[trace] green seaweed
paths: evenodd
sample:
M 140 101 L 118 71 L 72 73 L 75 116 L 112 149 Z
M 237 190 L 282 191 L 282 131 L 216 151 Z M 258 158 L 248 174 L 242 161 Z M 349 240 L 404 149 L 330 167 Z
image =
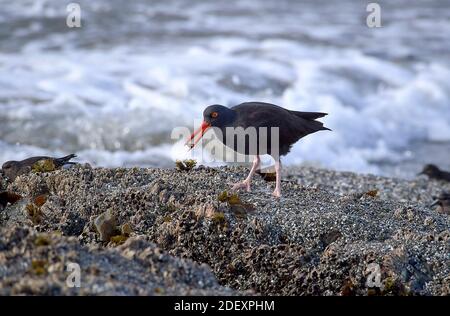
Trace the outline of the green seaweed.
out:
M 120 230 L 121 230 L 122 235 L 126 236 L 130 236 L 133 231 L 131 225 L 128 223 L 126 223 L 122 225 Z
M 36 173 L 51 172 L 56 170 L 56 166 L 53 160 L 51 159 L 43 159 L 45 160 L 40 160 L 33 164 L 32 168 L 32 172 Z
M 51 241 L 47 235 L 42 234 L 37 236 L 34 242 L 35 245 L 39 247 L 40 246 L 47 246 L 51 244 Z
M 175 164 L 177 169 L 181 171 L 189 171 L 193 169 L 196 165 L 197 164 L 196 160 L 190 159 L 186 159 L 188 160 L 176 160 Z
M 218 197 L 218 201 L 224 203 L 222 202 L 227 202 L 228 200 L 228 192 L 226 191 L 224 191 L 220 193 Z
M 377 189 L 373 189 L 375 190 L 372 190 L 365 192 L 365 195 L 372 197 L 376 197 L 377 196 L 379 191 Z
M 217 212 L 213 214 L 212 220 L 213 222 L 218 225 L 225 223 L 226 220 L 225 215 L 223 212 Z
M 31 272 L 39 276 L 47 274 L 47 268 L 48 262 L 44 260 L 32 260 L 31 265 Z
M 128 236 L 121 234 L 119 235 L 113 236 L 110 238 L 110 242 L 115 243 L 113 244 L 119 245 L 123 244 L 128 238 Z
M 235 215 L 236 217 L 240 219 L 244 219 L 247 217 L 247 213 L 251 211 L 254 211 L 255 209 L 254 205 L 250 203 L 243 203 L 238 194 L 234 193 L 230 195 L 227 191 L 224 191 L 220 193 L 218 197 L 218 201 L 224 203 L 225 201 L 228 205 L 230 209 Z
M 34 204 L 27 204 L 25 208 L 26 208 L 26 211 L 29 218 L 34 225 L 38 225 L 42 220 L 43 214 L 40 208 Z

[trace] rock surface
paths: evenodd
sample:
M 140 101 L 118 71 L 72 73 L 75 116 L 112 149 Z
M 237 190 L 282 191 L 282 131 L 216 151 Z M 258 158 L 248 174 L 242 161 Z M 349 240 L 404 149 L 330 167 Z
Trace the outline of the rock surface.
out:
M 314 295 L 450 295 L 449 216 L 429 207 L 433 196 L 450 189 L 449 185 L 421 178 L 411 181 L 306 168 L 290 168 L 283 184 L 283 196 L 279 201 L 273 198 L 268 184 L 256 176 L 252 192 L 238 195 L 245 207 L 218 200 L 221 193 L 246 176 L 247 169 L 240 167 L 208 168 L 202 167 L 189 171 L 162 169 L 95 169 L 81 165 L 69 170 L 21 176 L 8 186 L 9 190 L 25 196 L 24 200 L 5 208 L 0 214 L 1 239 L 0 244 L 0 269 L 0 294 L 30 293 L 14 284 L 36 283 L 32 293 L 90 294 L 221 294 Z M 63 273 L 60 266 L 56 268 L 38 275 L 30 275 L 31 258 L 48 262 L 65 262 L 54 258 L 66 258 L 70 252 L 82 267 L 85 285 L 80 291 L 65 288 L 62 282 Z M 107 211 L 114 215 L 118 232 L 127 223 L 128 234 L 113 237 L 108 241 L 101 238 L 95 226 L 95 219 Z M 41 219 L 36 223 L 25 210 L 29 200 L 45 193 L 47 199 L 39 208 Z M 33 237 L 41 233 L 49 234 L 50 244 L 33 249 Z M 185 265 L 184 270 L 170 278 L 161 272 L 177 265 Z M 167 259 L 163 262 L 152 261 L 156 251 Z M 188 270 L 195 275 L 195 283 L 185 276 Z M 110 271 L 116 271 L 111 285 L 107 279 Z M 100 273 L 90 274 L 90 266 L 96 266 Z M 51 253 L 53 257 L 39 257 L 41 251 Z M 129 258 L 130 246 L 137 254 Z M 24 251 L 24 255 L 13 255 L 15 251 Z M 211 267 L 215 276 L 204 265 Z
M 19 227 L 13 227 L 8 229 L 1 229 L 0 244 L 0 295 L 186 295 L 232 295 L 234 291 L 219 286 L 209 267 L 196 264 L 191 261 L 175 258 L 165 253 L 153 244 L 140 238 L 131 238 L 119 247 L 103 249 L 95 246 L 88 247 L 80 244 L 75 237 L 63 237 L 56 233 L 37 233 L 34 229 Z M 76 276 L 72 273 L 77 271 L 78 267 L 72 267 L 74 263 L 79 265 L 79 287 L 76 286 Z

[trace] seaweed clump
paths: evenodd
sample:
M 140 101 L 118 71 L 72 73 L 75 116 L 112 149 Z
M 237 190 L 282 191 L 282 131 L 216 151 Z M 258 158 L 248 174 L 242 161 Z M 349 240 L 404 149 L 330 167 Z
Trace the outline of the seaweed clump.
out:
M 374 198 L 375 197 L 378 195 L 378 191 L 379 190 L 376 189 L 372 190 L 365 192 L 365 195 L 369 196 Z
M 196 165 L 197 164 L 196 160 L 190 159 L 186 159 L 188 160 L 177 160 L 175 163 L 177 170 L 184 171 L 189 171 L 193 169 Z
M 31 272 L 39 276 L 47 274 L 47 268 L 48 262 L 44 260 L 32 260 L 31 263 Z
M 230 194 L 226 191 L 223 191 L 223 192 L 219 194 L 218 199 L 219 202 L 224 203 L 226 202 L 231 210 L 237 218 L 241 218 L 242 219 L 246 218 L 246 214 L 249 212 L 254 211 L 255 209 L 254 205 L 250 203 L 246 203 L 242 202 L 242 201 L 237 193 Z
M 27 204 L 25 208 L 27 213 L 28 218 L 29 218 L 34 225 L 37 225 L 41 223 L 43 216 L 44 215 L 40 207 L 34 204 L 35 203 L 29 203 L 31 204 Z
M 47 246 L 51 244 L 51 242 L 48 236 L 43 234 L 39 235 L 38 235 L 34 241 L 34 244 L 39 247 L 40 246 Z
M 36 225 L 40 224 L 43 218 L 44 214 L 41 209 L 42 206 L 46 203 L 47 199 L 47 195 L 43 194 L 34 198 L 31 203 L 27 204 L 25 207 L 27 214 L 28 217 L 34 225 Z
M 226 222 L 225 215 L 223 212 L 217 212 L 213 214 L 212 220 L 213 222 L 218 225 L 222 225 Z
M 128 239 L 132 232 L 133 231 L 130 224 L 128 223 L 124 223 L 120 228 L 120 233 L 111 237 L 110 240 L 113 243 L 117 245 L 121 245 L 122 244 Z M 116 228 L 117 230 L 119 229 L 117 228 Z
M 51 159 L 42 159 L 44 160 L 40 160 L 33 164 L 32 168 L 32 172 L 36 173 L 51 172 L 56 170 L 56 166 L 53 160 Z

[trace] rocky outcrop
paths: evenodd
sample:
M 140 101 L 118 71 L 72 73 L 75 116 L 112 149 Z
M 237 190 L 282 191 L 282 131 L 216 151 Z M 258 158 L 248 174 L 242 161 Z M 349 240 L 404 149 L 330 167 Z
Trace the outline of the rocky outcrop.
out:
M 409 181 L 311 169 L 296 169 L 283 181 L 284 196 L 279 200 L 272 198 L 268 184 L 261 179 L 255 179 L 253 192 L 240 194 L 237 198 L 224 199 L 223 191 L 229 190 L 229 184 L 245 177 L 246 169 L 238 167 L 220 168 L 200 168 L 189 171 L 154 169 L 93 169 L 87 166 L 79 166 L 72 169 L 18 177 L 7 189 L 24 196 L 24 200 L 9 206 L 0 214 L 0 225 L 8 232 L 12 229 L 32 234 L 58 232 L 57 245 L 69 243 L 81 253 L 79 258 L 89 255 L 92 263 L 104 256 L 120 257 L 113 265 L 120 265 L 130 273 L 147 273 L 156 279 L 155 271 L 142 270 L 142 265 L 147 266 L 147 257 L 129 261 L 124 252 L 134 238 L 154 243 L 141 248 L 157 249 L 173 261 L 186 261 L 209 266 L 221 287 L 217 287 L 214 280 L 201 281 L 209 287 L 198 288 L 183 279 L 184 272 L 177 275 L 174 281 L 192 290 L 210 294 L 225 293 L 231 288 L 237 293 L 279 295 L 450 295 L 449 216 L 428 207 L 433 194 L 442 189 L 442 184 L 421 179 Z M 106 238 L 102 237 L 94 221 L 106 212 L 114 218 L 115 233 Z M 25 210 L 30 201 L 43 194 L 47 197 L 39 208 L 41 219 L 37 224 Z M 133 278 L 124 285 L 123 293 L 114 288 L 111 293 L 138 294 L 152 294 L 152 289 L 143 287 L 138 281 L 133 291 Z M 164 289 L 163 293 L 186 293 L 190 291 L 166 288 L 163 280 L 153 282 Z M 16 280 L 27 280 L 31 278 L 13 270 L 8 274 Z M 24 258 L 7 259 L 3 255 L 4 264 L 17 265 Z M 3 281 L 2 286 L 4 293 L 12 293 L 14 288 Z M 102 294 L 90 288 L 81 294 Z M 127 224 L 127 235 L 120 227 Z M 99 276 L 103 281 L 106 277 L 103 271 Z M 94 252 L 86 250 L 92 248 L 99 249 Z M 64 294 L 74 293 L 63 289 Z M 33 276 L 33 280 L 42 276 Z

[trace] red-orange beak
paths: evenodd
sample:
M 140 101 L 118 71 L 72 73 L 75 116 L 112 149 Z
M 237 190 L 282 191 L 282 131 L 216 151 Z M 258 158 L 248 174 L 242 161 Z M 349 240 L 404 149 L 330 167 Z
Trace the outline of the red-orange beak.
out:
M 196 144 L 198 143 L 205 133 L 207 129 L 211 127 L 211 125 L 205 121 L 203 121 L 201 127 L 192 133 L 192 134 L 188 140 L 187 140 L 185 145 L 189 146 L 189 150 L 195 147 Z M 196 134 L 200 134 L 193 142 L 191 141 L 198 135 Z

